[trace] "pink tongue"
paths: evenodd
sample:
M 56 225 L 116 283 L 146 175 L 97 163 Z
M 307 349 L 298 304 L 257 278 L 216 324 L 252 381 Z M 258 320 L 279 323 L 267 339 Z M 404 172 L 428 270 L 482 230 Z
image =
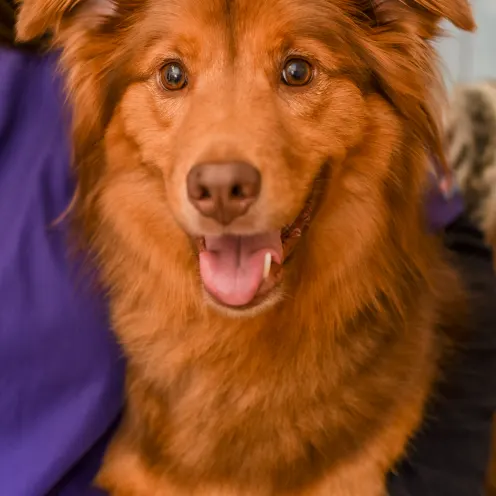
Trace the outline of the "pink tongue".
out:
M 243 306 L 249 304 L 255 297 L 263 281 L 263 276 L 265 257 L 267 252 L 271 253 L 273 262 L 280 264 L 282 260 L 282 244 L 279 230 L 254 236 L 221 236 L 217 237 L 205 236 L 205 243 L 206 250 L 200 253 L 200 273 L 206 289 L 222 303 L 231 306 Z

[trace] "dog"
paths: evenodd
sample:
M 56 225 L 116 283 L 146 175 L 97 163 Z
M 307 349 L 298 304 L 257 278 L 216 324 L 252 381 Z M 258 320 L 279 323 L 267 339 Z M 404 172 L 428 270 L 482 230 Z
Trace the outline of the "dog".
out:
M 77 229 L 95 257 L 110 298 L 113 327 L 128 360 L 125 417 L 106 454 L 96 484 L 116 496 L 248 496 L 291 495 L 384 496 L 386 475 L 406 453 L 409 442 L 421 423 L 448 351 L 460 332 L 464 292 L 437 239 L 426 230 L 423 202 L 430 153 L 442 156 L 442 132 L 438 120 L 436 56 L 431 43 L 444 19 L 467 31 L 475 28 L 467 0 L 146 0 L 25 0 L 20 7 L 16 36 L 24 42 L 50 32 L 54 48 L 59 48 L 73 114 L 73 144 L 78 183 L 73 212 Z

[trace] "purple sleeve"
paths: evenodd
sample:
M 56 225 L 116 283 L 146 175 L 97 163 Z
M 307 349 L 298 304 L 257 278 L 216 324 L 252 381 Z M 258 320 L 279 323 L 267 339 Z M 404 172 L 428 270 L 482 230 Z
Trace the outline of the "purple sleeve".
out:
M 67 122 L 62 113 L 63 99 L 60 83 L 55 76 L 54 56 L 42 57 L 0 48 L 0 494 L 8 496 L 45 496 L 71 472 L 75 482 L 67 481 L 55 494 L 91 494 L 86 490 L 77 490 L 75 484 L 88 487 L 88 480 L 72 468 L 89 453 L 115 420 L 121 408 L 122 394 L 123 360 L 109 330 L 105 304 L 96 294 L 75 263 L 67 254 L 66 226 L 51 227 L 51 222 L 60 215 L 69 202 L 73 189 L 70 177 Z

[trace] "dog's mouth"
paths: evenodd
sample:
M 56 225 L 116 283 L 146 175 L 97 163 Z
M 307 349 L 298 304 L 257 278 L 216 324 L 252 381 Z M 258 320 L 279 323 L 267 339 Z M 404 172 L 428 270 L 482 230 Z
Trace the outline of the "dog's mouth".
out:
M 304 206 L 294 221 L 281 229 L 248 236 L 223 235 L 217 236 L 206 236 L 197 239 L 199 255 L 200 276 L 206 292 L 220 305 L 240 310 L 254 307 L 260 304 L 279 287 L 283 278 L 284 267 L 295 247 L 308 228 L 314 215 L 320 194 L 319 180 L 322 174 L 316 180 Z

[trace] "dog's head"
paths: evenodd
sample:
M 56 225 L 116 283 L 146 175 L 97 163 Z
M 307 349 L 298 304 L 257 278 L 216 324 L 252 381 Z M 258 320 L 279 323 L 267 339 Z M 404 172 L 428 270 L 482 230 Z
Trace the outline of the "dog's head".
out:
M 444 17 L 463 29 L 474 28 L 468 0 L 27 0 L 21 4 L 17 36 L 25 41 L 51 30 L 56 45 L 62 47 L 62 59 L 74 105 L 75 156 L 79 174 L 79 206 L 92 232 L 103 222 L 114 242 L 126 244 L 144 256 L 196 270 L 191 261 L 198 250 L 201 277 L 207 293 L 223 306 L 245 309 L 271 299 L 284 279 L 294 241 L 308 228 L 326 233 L 313 241 L 331 243 L 326 249 L 342 267 L 361 246 L 377 238 L 392 201 L 391 189 L 401 185 L 395 208 L 410 208 L 418 202 L 425 171 L 423 148 L 440 152 L 438 128 L 431 101 L 435 67 L 430 40 L 438 33 L 438 24 Z

